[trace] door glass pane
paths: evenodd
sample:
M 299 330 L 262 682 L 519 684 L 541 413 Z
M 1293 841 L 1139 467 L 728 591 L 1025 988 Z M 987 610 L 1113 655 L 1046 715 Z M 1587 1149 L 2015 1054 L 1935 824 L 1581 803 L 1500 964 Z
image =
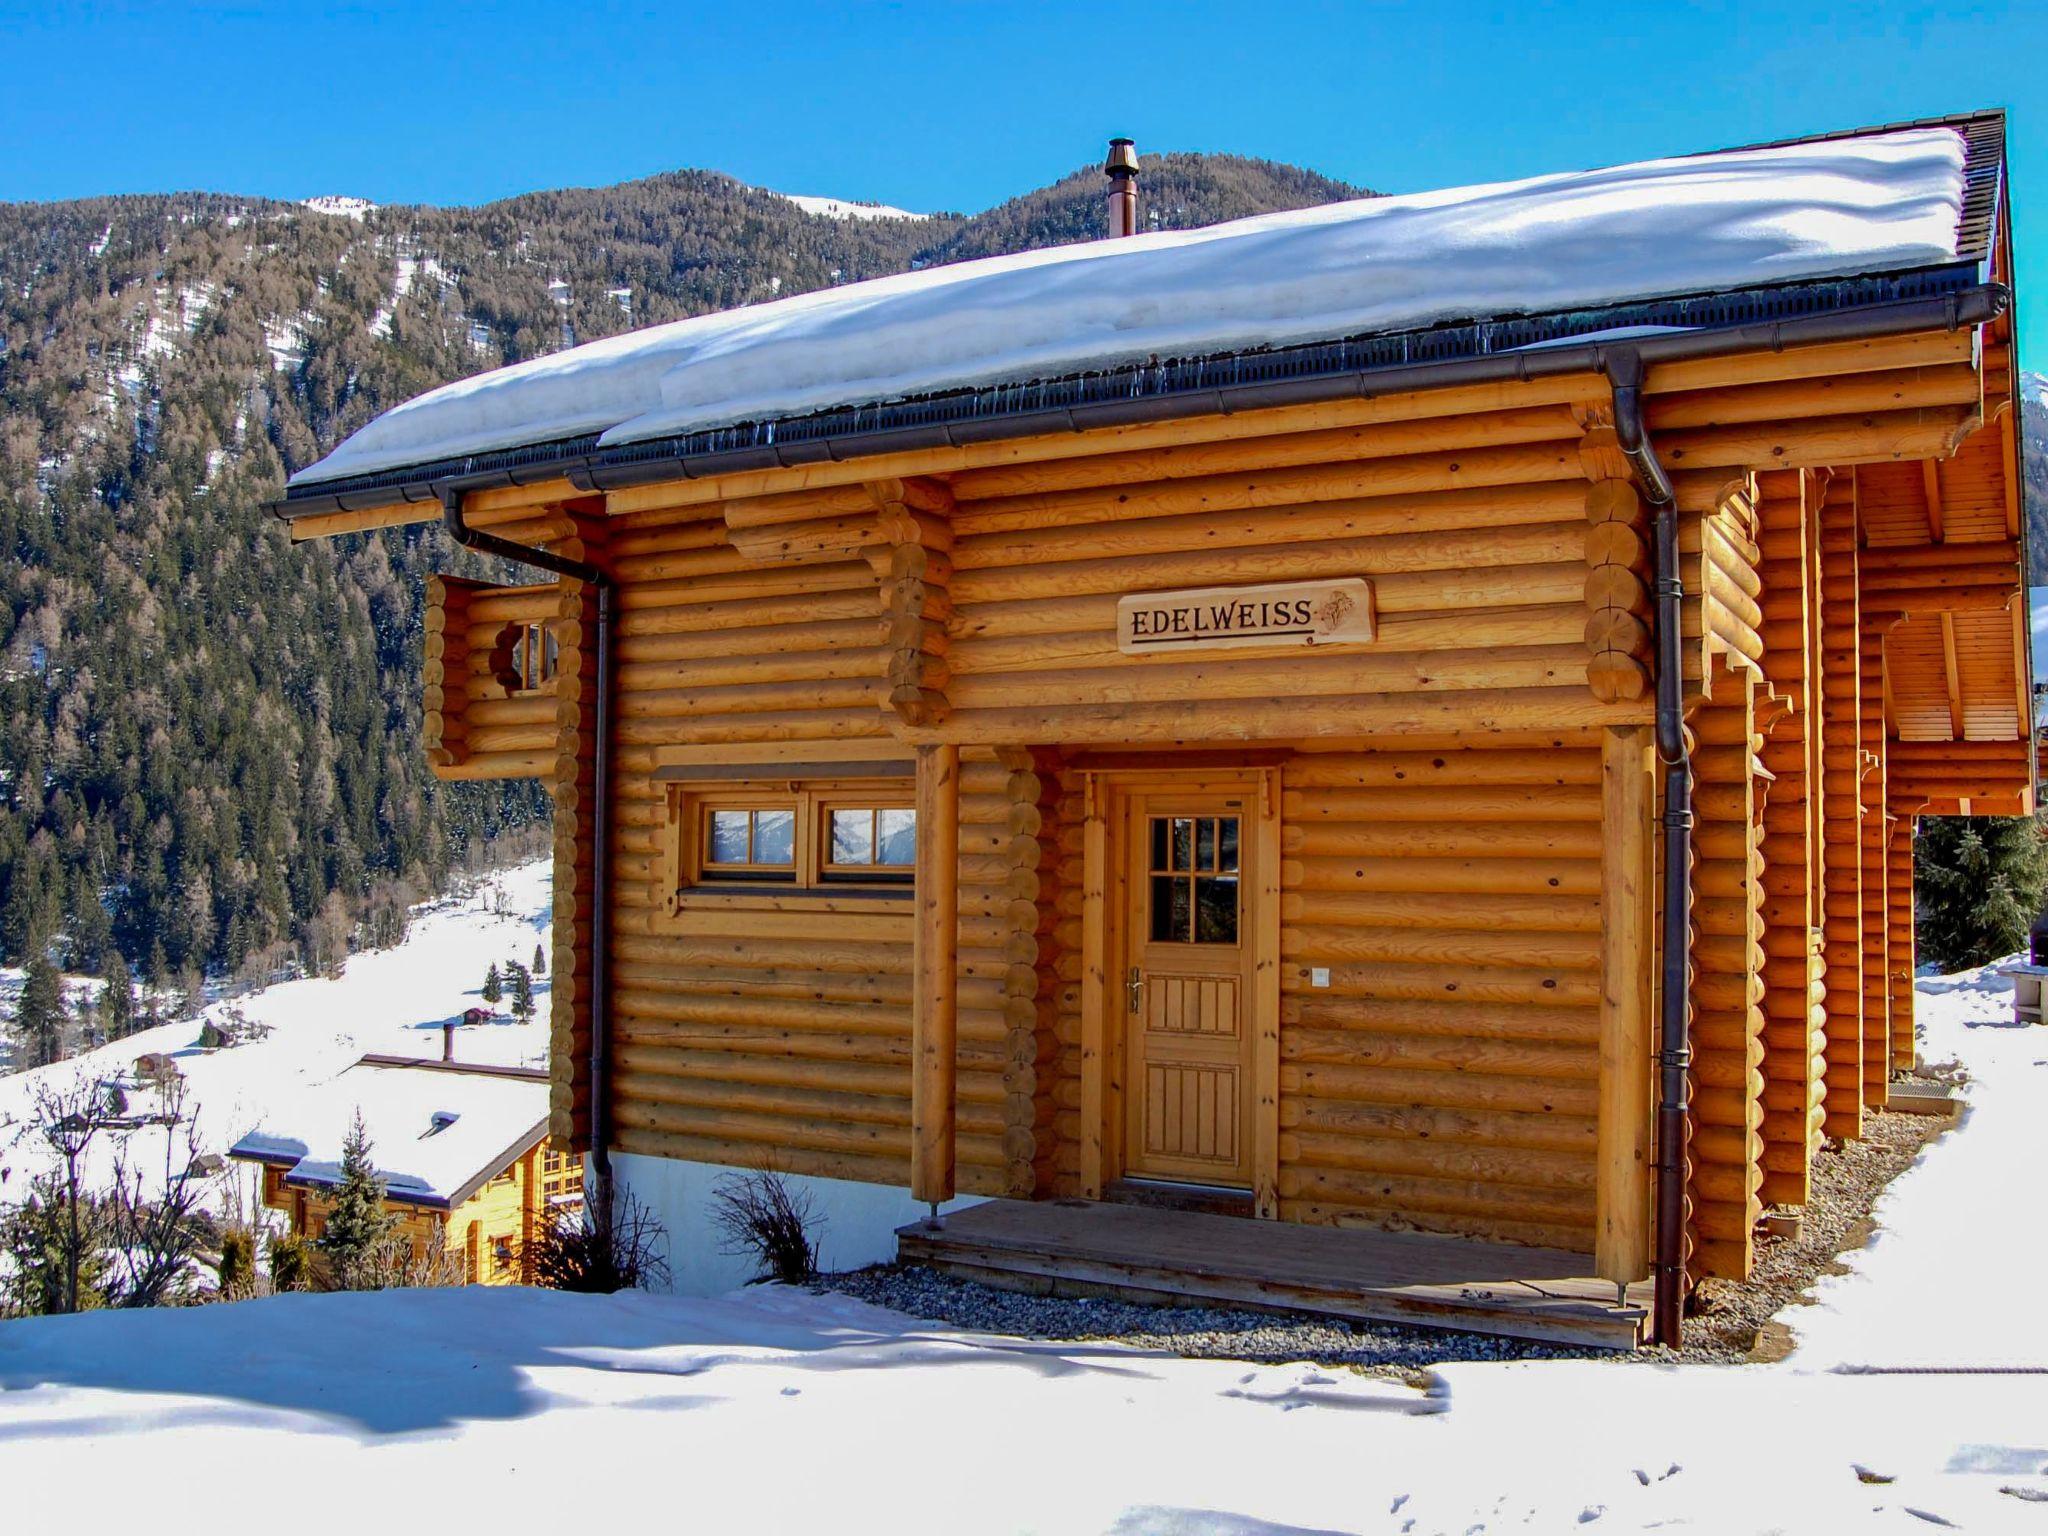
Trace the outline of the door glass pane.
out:
M 1239 822 L 1237 817 L 1227 817 L 1220 820 L 1220 868 L 1227 873 L 1237 871 L 1239 867 Z
M 1188 870 L 1192 868 L 1193 821 L 1189 818 L 1172 818 L 1172 861 L 1170 867 L 1176 870 Z
M 876 862 L 886 865 L 914 866 L 916 860 L 916 828 L 915 811 L 908 809 L 883 809 L 878 814 L 879 830 Z
M 1195 868 L 1203 870 L 1215 868 L 1217 820 L 1213 818 L 1200 818 L 1197 822 L 1196 859 Z
M 754 863 L 771 865 L 793 865 L 794 829 L 794 810 L 763 810 L 755 813 L 754 838 Z
M 1150 823 L 1151 841 L 1149 868 L 1155 871 L 1168 869 L 1168 821 L 1164 818 L 1153 818 Z
M 832 813 L 832 833 L 831 863 L 843 865 L 865 865 L 874 862 L 873 813 L 865 809 L 852 810 L 836 809 Z
M 1156 874 L 1151 880 L 1150 938 L 1155 942 L 1188 943 L 1191 928 L 1190 887 L 1186 879 Z
M 1195 881 L 1195 942 L 1234 945 L 1238 936 L 1238 880 L 1234 877 L 1199 877 Z
M 708 862 L 743 864 L 748 860 L 748 833 L 749 813 L 744 811 L 712 811 L 710 818 L 710 832 Z

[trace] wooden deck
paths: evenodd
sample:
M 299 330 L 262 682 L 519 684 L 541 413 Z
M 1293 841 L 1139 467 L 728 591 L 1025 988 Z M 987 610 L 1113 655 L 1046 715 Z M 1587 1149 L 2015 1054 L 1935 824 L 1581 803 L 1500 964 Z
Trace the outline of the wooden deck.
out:
M 921 1222 L 898 1229 L 899 1259 L 996 1285 L 1049 1293 L 1123 1293 L 1147 1299 L 1192 1300 L 1460 1330 L 1594 1347 L 1630 1350 L 1640 1342 L 1646 1325 L 1649 1285 L 1631 1287 L 1627 1305 L 1618 1304 L 1613 1284 L 1589 1277 L 1589 1255 L 1427 1235 L 1305 1225 L 1079 1200 L 1033 1202 L 999 1199 L 954 1212 L 936 1230 Z

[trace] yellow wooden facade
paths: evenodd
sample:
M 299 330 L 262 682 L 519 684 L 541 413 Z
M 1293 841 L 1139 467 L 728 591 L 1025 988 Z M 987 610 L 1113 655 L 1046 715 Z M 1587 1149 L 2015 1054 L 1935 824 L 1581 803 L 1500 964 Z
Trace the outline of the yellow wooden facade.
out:
M 544 1137 L 484 1179 L 472 1193 L 451 1208 L 416 1203 L 395 1195 L 387 1198 L 387 1209 L 397 1220 L 395 1235 L 407 1242 L 414 1262 L 422 1263 L 439 1253 L 458 1266 L 466 1284 L 532 1284 L 531 1245 L 536 1234 L 565 1204 L 581 1201 L 583 1161 L 555 1138 Z M 288 1180 L 287 1169 L 268 1163 L 262 1167 L 261 1196 L 265 1207 L 285 1214 L 292 1235 L 314 1240 L 323 1233 L 331 1198 L 322 1188 Z

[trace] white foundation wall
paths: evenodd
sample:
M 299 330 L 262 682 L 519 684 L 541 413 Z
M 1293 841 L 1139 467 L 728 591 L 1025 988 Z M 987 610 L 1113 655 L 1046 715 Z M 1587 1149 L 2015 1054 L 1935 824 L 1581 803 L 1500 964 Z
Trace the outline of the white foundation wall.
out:
M 685 1296 L 721 1295 L 754 1279 L 758 1268 L 753 1258 L 722 1253 L 724 1239 L 713 1221 L 713 1195 L 721 1180 L 748 1173 L 746 1169 L 614 1152 L 611 1160 L 616 1184 L 650 1210 L 666 1227 L 673 1292 Z M 821 1270 L 831 1273 L 895 1259 L 895 1229 L 927 1215 L 924 1205 L 912 1200 L 907 1186 L 889 1186 L 784 1173 L 786 1184 L 811 1198 Z M 981 1203 L 977 1198 L 951 1201 L 941 1209 L 950 1211 Z

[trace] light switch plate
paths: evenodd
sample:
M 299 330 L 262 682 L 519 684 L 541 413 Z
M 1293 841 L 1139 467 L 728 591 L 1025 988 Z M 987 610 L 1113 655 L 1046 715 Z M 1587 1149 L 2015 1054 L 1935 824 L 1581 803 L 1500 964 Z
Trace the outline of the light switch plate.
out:
M 1330 970 L 1325 967 L 1311 968 L 1310 978 L 1312 988 L 1327 988 L 1330 984 Z

